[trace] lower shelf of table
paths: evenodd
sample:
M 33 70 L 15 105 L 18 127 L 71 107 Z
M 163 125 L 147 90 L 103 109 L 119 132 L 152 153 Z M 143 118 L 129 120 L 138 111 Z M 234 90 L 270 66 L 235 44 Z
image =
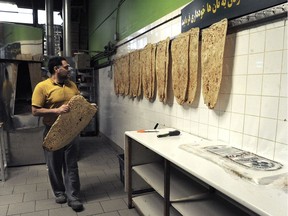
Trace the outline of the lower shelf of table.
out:
M 192 211 L 193 212 L 192 216 L 214 215 L 212 216 L 247 216 L 251 214 L 247 213 L 243 210 L 233 205 L 223 198 L 215 194 L 208 198 L 207 199 L 183 202 L 175 203 L 170 204 L 184 216 L 190 216 Z
M 238 206 L 231 199 L 227 200 L 224 195 L 217 192 L 213 192 L 209 193 L 208 189 L 202 186 L 190 177 L 172 167 L 171 166 L 170 181 L 170 198 L 172 210 L 178 213 L 178 215 L 190 216 L 192 211 L 194 216 L 210 215 L 217 216 L 231 216 L 229 215 L 240 216 L 249 215 L 246 208 Z M 151 215 L 160 216 L 164 214 L 160 212 L 151 214 L 148 203 L 151 203 L 151 211 L 154 212 L 153 208 L 157 209 L 160 206 L 164 206 L 164 167 L 159 163 L 150 163 L 132 167 L 134 171 L 155 190 L 155 195 L 139 195 L 132 200 L 137 200 L 137 204 L 138 208 L 143 208 L 148 211 L 146 215 Z
M 245 216 L 250 214 L 236 208 L 230 204 L 219 198 L 216 197 L 211 199 L 205 200 L 192 201 L 188 202 L 172 203 L 170 209 L 170 216 L 192 216 L 190 215 L 197 216 L 209 215 L 218 216 Z M 147 193 L 147 194 L 134 197 L 132 200 L 135 207 L 142 215 L 147 216 L 160 216 L 164 215 L 164 200 L 157 192 Z M 222 205 L 219 205 L 220 201 Z
M 149 216 L 160 216 L 164 215 L 164 201 L 162 197 L 155 192 L 151 193 L 150 193 L 143 195 L 142 195 L 135 197 L 132 199 L 133 203 L 137 210 L 141 212 L 142 215 Z M 170 209 L 170 216 L 181 216 L 172 206 Z

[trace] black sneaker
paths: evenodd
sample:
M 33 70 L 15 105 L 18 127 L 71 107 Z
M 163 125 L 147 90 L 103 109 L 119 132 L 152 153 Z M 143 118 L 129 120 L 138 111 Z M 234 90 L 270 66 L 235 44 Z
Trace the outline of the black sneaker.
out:
M 67 199 L 65 195 L 63 194 L 57 196 L 56 195 L 55 202 L 59 204 L 63 204 L 67 202 Z
M 74 200 L 72 201 L 68 201 L 68 206 L 70 206 L 73 210 L 79 212 L 77 211 L 81 211 L 85 208 L 83 208 L 83 204 L 78 200 Z

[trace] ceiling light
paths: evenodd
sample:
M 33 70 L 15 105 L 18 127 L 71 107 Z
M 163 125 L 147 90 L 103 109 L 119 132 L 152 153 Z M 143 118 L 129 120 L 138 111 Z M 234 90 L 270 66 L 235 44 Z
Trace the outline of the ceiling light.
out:
M 18 13 L 18 8 L 16 4 L 15 3 L 1 2 L 0 0 L 0 12 L 7 12 L 14 13 Z

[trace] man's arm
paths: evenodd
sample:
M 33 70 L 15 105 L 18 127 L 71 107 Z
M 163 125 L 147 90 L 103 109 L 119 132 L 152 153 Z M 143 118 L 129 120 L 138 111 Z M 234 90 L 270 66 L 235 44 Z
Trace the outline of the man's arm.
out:
M 59 107 L 60 108 L 55 108 L 51 109 L 43 108 L 35 106 L 32 106 L 32 112 L 33 116 L 43 116 L 50 115 L 52 114 L 57 116 L 61 114 L 69 112 L 70 108 L 69 105 L 65 104 Z

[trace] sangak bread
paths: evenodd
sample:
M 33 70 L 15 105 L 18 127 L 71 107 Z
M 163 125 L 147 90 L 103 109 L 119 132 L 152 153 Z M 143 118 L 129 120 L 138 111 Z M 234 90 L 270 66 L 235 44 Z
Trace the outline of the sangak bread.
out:
M 113 75 L 114 83 L 114 91 L 116 95 L 119 95 L 120 93 L 120 63 L 119 59 L 115 59 L 114 62 L 114 77 Z
M 114 67 L 114 88 L 115 94 L 119 95 L 119 94 L 123 95 L 127 95 L 129 94 L 130 82 L 129 73 L 130 69 L 129 60 L 130 62 L 129 54 L 126 55 L 119 58 L 115 60 Z
M 88 124 L 97 111 L 96 107 L 87 102 L 85 98 L 79 95 L 72 97 L 68 103 L 70 107 L 70 111 L 67 113 L 59 115 L 57 119 L 53 125 L 44 139 L 43 144 L 43 148 L 44 148 L 50 151 L 54 151 L 62 148 L 71 142 Z
M 173 40 L 171 45 L 172 65 L 172 79 L 174 95 L 178 103 L 182 105 L 186 100 L 186 97 L 188 85 L 188 52 L 189 38 L 189 34 L 185 33 L 183 33 Z
M 164 104 L 167 100 L 167 95 L 168 75 L 169 55 L 169 48 L 170 38 L 168 37 L 167 39 L 162 41 L 158 42 L 156 52 L 156 64 L 155 71 L 156 69 L 157 87 L 159 101 L 164 102 Z
M 151 56 L 151 82 L 150 86 L 151 84 L 151 89 L 149 97 L 151 99 L 153 99 L 155 92 L 155 87 L 156 75 L 155 71 L 156 65 L 156 44 L 154 44 L 152 45 Z
M 145 98 L 149 100 L 153 98 L 154 94 L 154 86 L 155 76 L 155 70 L 153 67 L 155 64 L 155 49 L 152 44 L 147 44 L 144 49 L 140 51 L 141 67 L 142 81 L 143 93 Z M 154 61 L 153 59 L 153 54 L 154 55 Z
M 152 44 L 148 44 L 144 49 L 144 55 L 145 55 L 143 59 L 143 67 L 142 74 L 143 92 L 146 99 L 150 99 L 151 85 L 150 87 L 151 81 L 151 67 L 152 63 L 151 60 L 152 48 Z
M 123 77 L 124 93 L 125 95 L 129 95 L 130 83 L 130 58 L 129 54 L 126 54 L 123 58 Z
M 188 87 L 186 101 L 189 104 L 191 104 L 194 100 L 197 88 L 197 82 L 198 66 L 198 62 L 199 54 L 198 56 L 199 51 L 198 46 L 199 48 L 199 28 L 193 28 L 188 32 L 189 34 L 189 55 L 188 62 L 189 60 L 188 80 Z
M 123 69 L 124 61 L 123 57 L 121 57 L 115 60 L 114 82 L 115 93 L 118 95 L 124 95 L 125 91 L 124 81 L 123 74 L 124 73 Z
M 137 50 L 130 53 L 130 93 L 129 93 L 131 97 L 135 97 L 140 96 L 141 92 L 141 88 L 138 86 L 141 86 L 141 72 L 139 68 L 140 63 L 139 52 Z
M 140 71 L 141 75 L 141 84 L 144 97 L 146 95 L 147 95 L 148 90 L 147 89 L 146 74 L 143 74 L 147 72 L 145 71 L 146 63 L 146 51 L 145 49 L 141 49 L 139 52 L 140 63 L 139 66 Z
M 220 88 L 222 77 L 223 59 L 225 44 L 227 28 L 228 23 L 227 19 L 224 19 L 212 25 L 208 28 L 202 31 L 202 41 L 201 58 L 202 80 L 202 92 L 204 99 L 204 103 L 210 108 L 214 108 L 216 104 Z

